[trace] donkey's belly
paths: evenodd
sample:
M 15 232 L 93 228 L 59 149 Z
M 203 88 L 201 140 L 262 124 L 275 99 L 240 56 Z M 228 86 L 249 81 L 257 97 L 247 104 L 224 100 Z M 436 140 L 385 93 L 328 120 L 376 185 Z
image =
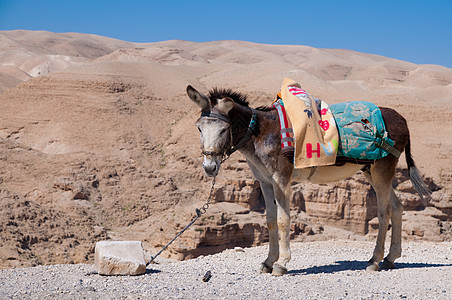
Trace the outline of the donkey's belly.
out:
M 321 184 L 334 182 L 345 179 L 352 176 L 364 167 L 361 165 L 348 163 L 342 166 L 332 166 L 316 167 L 314 171 L 310 168 L 306 169 L 298 169 L 294 170 L 293 176 L 293 180 L 306 180 L 317 184 Z

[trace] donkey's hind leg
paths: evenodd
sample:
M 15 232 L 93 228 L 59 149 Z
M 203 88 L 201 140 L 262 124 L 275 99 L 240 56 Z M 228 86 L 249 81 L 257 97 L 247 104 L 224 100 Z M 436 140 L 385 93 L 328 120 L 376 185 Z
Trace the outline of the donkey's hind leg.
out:
M 386 157 L 377 161 L 370 167 L 370 172 L 365 170 L 364 174 L 372 185 L 375 191 L 377 196 L 378 214 L 379 226 L 376 244 L 372 257 L 368 263 L 367 271 L 379 271 L 379 262 L 383 259 L 384 253 L 384 245 L 389 224 L 389 219 L 392 213 L 392 206 L 390 202 L 391 194 L 393 191 L 391 184 L 394 176 L 397 159 L 392 157 Z
M 277 209 L 275 201 L 275 196 L 273 190 L 272 184 L 261 182 L 260 183 L 266 206 L 266 219 L 267 225 L 269 232 L 269 249 L 268 256 L 265 261 L 261 264 L 260 273 L 272 273 L 273 269 L 273 265 L 279 258 L 278 228 L 277 221 Z
M 385 258 L 381 266 L 384 269 L 391 269 L 395 267 L 394 263 L 395 259 L 399 258 L 401 256 L 402 248 L 401 249 L 402 221 L 403 208 L 402 204 L 396 195 L 393 188 L 391 186 L 391 205 L 392 209 L 391 220 L 391 242 L 390 249 L 388 254 Z

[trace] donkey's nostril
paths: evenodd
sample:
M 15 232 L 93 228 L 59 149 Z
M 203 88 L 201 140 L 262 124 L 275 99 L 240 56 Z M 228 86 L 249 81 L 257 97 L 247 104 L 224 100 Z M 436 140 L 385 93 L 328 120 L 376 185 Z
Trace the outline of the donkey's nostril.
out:
M 207 175 L 213 176 L 217 174 L 218 168 L 216 164 L 208 164 L 210 165 L 203 164 L 204 171 L 205 171 Z
M 217 168 L 216 165 L 213 165 L 209 166 L 205 169 L 211 173 L 215 171 L 216 171 Z

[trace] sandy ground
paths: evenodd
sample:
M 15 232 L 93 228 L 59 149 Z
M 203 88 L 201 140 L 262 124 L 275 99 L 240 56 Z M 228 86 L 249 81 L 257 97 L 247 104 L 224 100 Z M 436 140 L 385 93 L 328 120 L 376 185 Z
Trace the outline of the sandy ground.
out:
M 404 243 L 402 256 L 396 263 L 396 269 L 371 273 L 365 271 L 366 262 L 372 253 L 374 242 L 340 241 L 292 243 L 292 260 L 289 264 L 289 273 L 282 277 L 274 277 L 268 274 L 258 274 L 257 270 L 260 262 L 265 258 L 267 246 L 247 248 L 243 251 L 227 250 L 219 254 L 197 258 L 191 260 L 166 264 L 152 265 L 144 276 L 101 276 L 93 273 L 93 266 L 88 264 L 46 266 L 0 270 L 0 289 L 2 293 L 1 299 L 181 299 L 449 299 L 452 294 L 452 242 L 437 243 L 423 242 L 412 242 Z M 201 280 L 208 270 L 212 275 L 208 283 Z

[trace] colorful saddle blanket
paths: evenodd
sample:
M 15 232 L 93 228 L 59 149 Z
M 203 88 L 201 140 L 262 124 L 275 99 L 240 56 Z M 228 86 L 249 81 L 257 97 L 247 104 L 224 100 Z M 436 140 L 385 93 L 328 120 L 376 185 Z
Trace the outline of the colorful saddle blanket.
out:
M 389 154 L 389 145 L 392 149 L 394 143 L 388 136 L 380 109 L 373 103 L 361 101 L 348 102 L 330 105 L 330 109 L 334 116 L 339 133 L 339 140 L 338 156 L 342 156 L 355 159 L 376 160 L 384 157 Z
M 281 91 L 273 105 L 278 112 L 281 131 L 281 145 L 283 154 L 294 153 L 294 167 L 299 168 L 335 164 L 337 158 L 344 157 L 353 159 L 370 161 L 380 159 L 391 153 L 396 156 L 400 156 L 400 152 L 393 148 L 394 143 L 388 136 L 380 109 L 373 103 L 362 101 L 355 101 L 329 105 L 322 101 L 311 96 L 296 83 L 289 79 L 285 79 Z M 328 129 L 325 125 L 337 129 L 337 133 L 326 134 Z M 300 109 L 300 104 L 292 105 L 302 101 L 306 102 L 311 101 L 305 105 L 308 109 Z M 323 128 L 322 134 L 318 134 L 317 124 Z M 317 129 L 316 134 L 311 134 L 313 128 Z M 315 138 L 309 137 L 308 142 L 306 137 L 310 134 Z M 321 119 L 324 115 L 328 118 Z M 317 143 L 317 148 L 312 147 Z M 325 114 L 329 113 L 331 118 Z
M 299 84 L 289 78 L 285 78 L 281 87 L 280 98 L 276 100 L 273 104 L 277 110 L 280 117 L 281 133 L 282 153 L 286 155 L 288 150 L 293 152 L 293 162 L 295 168 L 303 168 L 330 165 L 334 165 L 336 161 L 336 157 L 338 146 L 338 133 L 333 116 L 326 103 L 319 99 L 313 97 L 303 90 Z

